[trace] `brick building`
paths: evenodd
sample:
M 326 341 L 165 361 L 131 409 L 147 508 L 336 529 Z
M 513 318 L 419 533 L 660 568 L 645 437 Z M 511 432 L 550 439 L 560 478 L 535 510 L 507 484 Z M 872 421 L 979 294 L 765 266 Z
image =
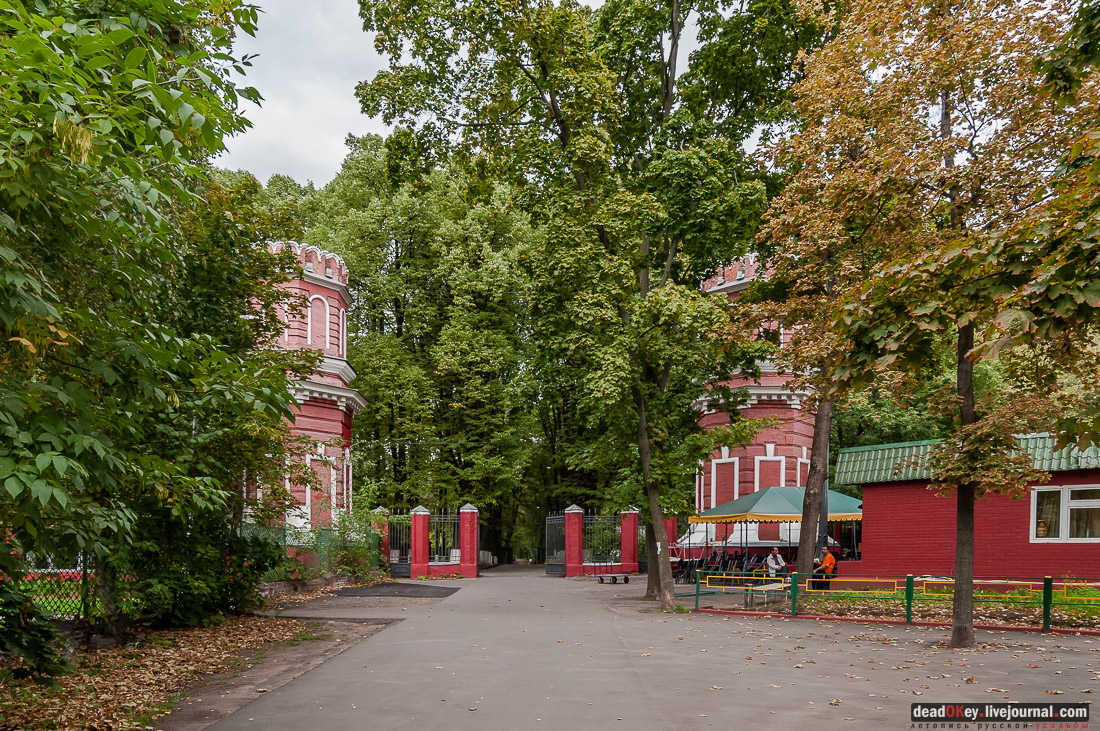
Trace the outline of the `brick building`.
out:
M 316 473 L 317 483 L 312 491 L 291 483 L 288 476 L 286 486 L 299 502 L 298 508 L 287 512 L 287 523 L 296 527 L 314 527 L 329 523 L 333 511 L 349 509 L 352 505 L 351 422 L 355 412 L 366 405 L 364 398 L 348 385 L 357 375 L 346 359 L 347 335 L 347 313 L 351 300 L 347 287 L 348 270 L 341 257 L 315 247 L 292 242 L 273 244 L 274 252 L 287 247 L 296 253 L 302 265 L 301 277 L 284 286 L 302 300 L 304 308 L 285 307 L 282 314 L 286 329 L 277 344 L 283 348 L 308 348 L 323 351 L 323 359 L 317 371 L 309 378 L 296 384 L 294 391 L 300 405 L 291 428 L 294 434 L 307 436 L 314 444 L 318 458 L 307 456 L 307 461 Z
M 1056 577 L 1100 577 L 1100 449 L 1093 447 L 1083 451 L 1071 448 L 1054 451 L 1054 439 L 1042 433 L 1019 437 L 1021 449 L 1032 455 L 1034 467 L 1051 473 L 1048 483 L 1032 484 L 1026 494 L 1015 498 L 1003 495 L 990 495 L 975 506 L 975 576 Z M 863 488 L 862 562 L 846 562 L 841 573 L 889 575 L 950 575 L 954 572 L 956 512 L 955 497 L 940 497 L 928 489 L 928 472 L 920 463 L 936 444 L 935 440 L 840 449 L 835 475 L 838 484 L 860 484 Z
M 789 375 L 779 372 L 773 363 L 763 362 L 759 382 L 735 374 L 728 382 L 731 386 L 748 389 L 749 399 L 739 410 L 747 418 L 775 417 L 779 424 L 758 434 L 751 445 L 743 447 L 722 447 L 712 453 L 709 459 L 701 463 L 696 476 L 696 509 L 700 512 L 767 487 L 778 486 L 804 486 L 808 475 L 814 416 L 813 411 L 803 408 L 809 392 L 795 388 L 789 382 Z M 725 267 L 703 284 L 704 291 L 734 299 L 757 279 L 765 275 L 756 256 L 750 255 Z M 720 409 L 702 411 L 699 422 L 707 429 L 730 423 L 729 413 Z M 760 525 L 760 540 L 778 540 L 779 524 Z M 781 330 L 779 335 L 782 345 L 789 342 L 790 334 Z

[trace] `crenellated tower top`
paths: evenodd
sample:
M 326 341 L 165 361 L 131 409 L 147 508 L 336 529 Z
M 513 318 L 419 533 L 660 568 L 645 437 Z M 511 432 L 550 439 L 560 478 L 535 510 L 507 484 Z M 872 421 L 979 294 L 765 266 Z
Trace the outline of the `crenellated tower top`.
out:
M 732 294 L 745 289 L 754 281 L 765 278 L 768 272 L 762 265 L 759 257 L 755 254 L 749 254 L 742 258 L 736 260 L 725 266 L 719 267 L 715 274 L 703 282 L 702 287 L 703 291 L 710 293 L 722 292 Z
M 337 284 L 346 286 L 348 282 L 348 269 L 343 259 L 339 255 L 322 249 L 314 245 L 309 245 L 297 242 L 275 242 L 269 245 L 269 250 L 276 253 L 285 249 L 293 250 L 301 262 L 303 271 L 308 279 L 310 274 L 323 281 L 327 280 Z

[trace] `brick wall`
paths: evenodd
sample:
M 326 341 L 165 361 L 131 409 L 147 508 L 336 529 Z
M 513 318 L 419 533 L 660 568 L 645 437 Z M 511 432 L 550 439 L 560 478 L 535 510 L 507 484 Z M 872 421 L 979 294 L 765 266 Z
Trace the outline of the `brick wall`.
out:
M 909 482 L 867 484 L 863 490 L 863 524 L 862 571 L 869 574 L 902 575 L 910 573 L 948 575 L 953 573 L 955 549 L 955 499 L 937 496 L 926 488 L 926 482 Z M 1100 577 L 1100 543 L 1030 543 L 1030 496 L 1015 499 L 1004 495 L 991 495 L 985 500 L 978 500 L 975 511 L 975 576 L 1061 576 Z M 1100 470 L 1054 473 L 1049 485 L 1100 484 Z

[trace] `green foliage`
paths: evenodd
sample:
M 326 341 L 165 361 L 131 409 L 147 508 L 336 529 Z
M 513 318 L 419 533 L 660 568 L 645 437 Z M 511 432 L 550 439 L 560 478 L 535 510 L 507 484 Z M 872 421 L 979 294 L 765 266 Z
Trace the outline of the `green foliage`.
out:
M 12 677 L 17 678 L 31 677 L 40 682 L 48 682 L 48 677 L 72 671 L 72 665 L 61 654 L 59 648 L 60 638 L 56 629 L 34 602 L 32 597 L 16 588 L 15 582 L 0 580 L 0 656 L 16 656 L 23 661 L 11 670 Z
M 348 138 L 350 150 L 340 172 L 329 185 L 297 202 L 298 211 L 306 223 L 305 240 L 341 254 L 349 265 L 354 302 L 349 314 L 348 359 L 359 374 L 355 386 L 368 396 L 368 404 L 354 422 L 357 504 L 405 509 L 420 504 L 453 509 L 471 501 L 501 534 L 486 537 L 506 548 L 519 501 L 525 500 L 525 478 L 536 425 L 519 394 L 528 332 L 525 301 L 527 285 L 516 260 L 536 235 L 525 216 L 514 209 L 501 189 L 485 183 L 477 198 L 470 191 L 476 184 L 455 164 L 432 166 L 407 133 L 399 130 L 385 142 L 379 137 Z
M 580 415 L 584 433 L 581 450 L 567 457 L 574 467 L 595 468 L 610 476 L 611 500 L 647 501 L 660 536 L 664 536 L 659 505 L 667 473 L 677 473 L 672 484 L 688 484 L 696 460 L 705 455 L 681 448 L 699 429 L 692 406 L 706 382 L 728 376 L 735 361 L 750 366 L 750 349 L 733 347 L 717 336 L 727 319 L 725 298 L 708 298 L 699 291 L 700 278 L 748 248 L 766 201 L 769 178 L 741 152 L 752 130 L 780 119 L 798 52 L 816 33 L 784 3 L 706 3 L 695 6 L 641 0 L 610 2 L 593 11 L 570 1 L 516 5 L 462 2 L 428 12 L 414 3 L 361 0 L 365 29 L 375 32 L 376 49 L 390 58 L 390 66 L 357 90 L 366 112 L 410 126 L 422 146 L 459 149 L 461 157 L 515 185 L 517 199 L 544 233 L 524 261 L 532 283 L 533 371 L 541 396 Z M 702 42 L 681 76 L 679 48 L 689 14 L 697 15 Z M 666 561 L 659 574 L 672 582 Z
M 122 577 L 117 586 L 118 593 L 126 597 L 129 609 L 138 619 L 155 625 L 190 626 L 206 622 L 211 615 L 234 613 L 257 606 L 262 602 L 257 590 L 261 577 L 282 559 L 281 547 L 259 535 L 241 536 L 233 527 L 226 514 L 219 512 L 193 513 L 185 518 L 175 517 L 168 506 L 157 505 L 139 510 L 145 520 L 138 539 L 110 559 L 115 575 Z
M 283 418 L 293 413 L 288 379 L 310 367 L 310 357 L 258 352 L 275 328 L 276 284 L 286 280 L 287 261 L 255 247 L 274 237 L 280 221 L 260 215 L 250 201 L 259 188 L 200 186 L 198 176 L 207 157 L 223 149 L 222 138 L 248 126 L 236 109 L 239 99 L 259 96 L 231 81 L 248 64 L 230 54 L 235 31 L 253 32 L 257 10 L 237 0 L 191 3 L 155 0 L 138 4 L 39 2 L 0 2 L 0 261 L 0 520 L 19 552 L 0 555 L 0 577 L 21 579 L 23 555 L 95 555 L 101 564 L 155 554 L 152 537 L 170 529 L 181 556 L 193 539 L 197 557 L 212 562 L 210 539 L 237 545 L 218 525 L 242 513 L 246 501 L 235 490 L 243 475 L 268 478 L 284 472 Z M 161 621 L 194 621 L 205 609 L 239 606 L 255 584 L 250 571 L 242 567 L 236 587 L 219 586 L 209 574 L 189 587 L 154 571 L 159 559 L 140 559 L 154 573 L 140 591 Z M 109 616 L 128 598 L 107 570 L 98 577 Z M 194 520 L 212 531 L 204 537 L 180 527 Z M 30 632 L 33 624 L 14 621 L 5 627 Z
M 385 519 L 373 513 L 365 506 L 370 504 L 362 500 L 353 505 L 352 510 L 338 512 L 335 527 L 337 536 L 338 550 L 337 566 L 340 573 L 358 581 L 376 580 L 388 574 L 388 558 L 381 555 L 381 537 Z

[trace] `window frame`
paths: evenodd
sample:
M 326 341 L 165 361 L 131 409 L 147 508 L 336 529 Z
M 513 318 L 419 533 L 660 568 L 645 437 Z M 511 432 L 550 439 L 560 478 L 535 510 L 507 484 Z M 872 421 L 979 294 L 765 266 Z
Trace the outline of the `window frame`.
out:
M 1086 500 L 1071 500 L 1072 490 L 1079 489 L 1100 489 L 1099 483 L 1033 487 L 1030 492 L 1029 543 L 1100 543 L 1100 536 L 1088 538 L 1072 538 L 1068 536 L 1070 528 L 1070 509 L 1091 508 L 1100 508 L 1100 499 Z M 1061 492 L 1061 498 L 1059 520 L 1059 535 L 1039 538 L 1035 536 L 1037 513 L 1037 497 L 1039 492 L 1056 492 Z

